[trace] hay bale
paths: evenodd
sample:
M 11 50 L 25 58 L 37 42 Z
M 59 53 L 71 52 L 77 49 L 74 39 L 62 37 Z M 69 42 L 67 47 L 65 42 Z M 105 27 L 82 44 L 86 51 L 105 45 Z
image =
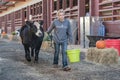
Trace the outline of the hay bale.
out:
M 89 48 L 87 51 L 87 55 L 86 56 L 87 60 L 93 61 L 93 52 L 91 52 L 95 49 L 93 48 Z
M 9 39 L 8 35 L 6 34 L 2 34 L 1 37 L 3 39 Z
M 104 50 L 103 55 L 102 54 L 101 58 L 99 62 L 103 64 L 109 64 L 118 63 L 118 57 L 119 59 L 118 52 L 116 49 L 112 48 L 107 48 L 109 49 Z
M 43 41 L 41 46 L 41 50 L 48 52 L 53 52 L 54 49 L 51 47 L 51 42 L 49 41 Z
M 10 41 L 21 41 L 21 40 L 20 36 L 14 35 L 8 35 Z
M 119 59 L 118 51 L 116 49 L 112 48 L 99 49 L 95 48 L 89 48 L 87 51 L 86 60 L 97 63 L 104 64 L 114 64 L 118 63 L 118 57 Z
M 50 45 L 49 41 L 43 41 L 42 44 L 41 49 L 46 50 L 50 47 Z
M 12 40 L 15 41 L 20 41 L 20 37 L 16 35 L 13 35 L 13 36 Z

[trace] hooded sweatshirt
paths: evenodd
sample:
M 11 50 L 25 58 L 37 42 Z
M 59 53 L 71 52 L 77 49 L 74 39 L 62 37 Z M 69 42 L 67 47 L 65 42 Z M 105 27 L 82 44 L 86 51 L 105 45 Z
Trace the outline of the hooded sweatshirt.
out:
M 52 23 L 50 27 L 48 28 L 47 32 L 48 34 L 51 33 L 52 30 L 54 30 L 53 34 L 53 38 L 54 42 L 59 43 L 63 42 L 68 41 L 69 38 L 69 42 L 72 43 L 73 42 L 72 35 L 71 28 L 69 20 L 65 19 L 63 20 L 65 21 L 61 21 L 57 19 L 55 19 Z

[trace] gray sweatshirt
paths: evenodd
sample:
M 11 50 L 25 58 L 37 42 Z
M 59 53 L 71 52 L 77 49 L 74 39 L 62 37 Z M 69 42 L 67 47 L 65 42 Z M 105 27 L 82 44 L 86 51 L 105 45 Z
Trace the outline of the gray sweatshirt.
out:
M 74 42 L 73 41 L 72 36 L 71 28 L 69 20 L 65 19 L 64 20 L 63 22 L 62 22 L 57 19 L 55 19 L 52 23 L 50 27 L 48 28 L 47 32 L 48 34 L 51 33 L 52 29 L 53 31 L 54 29 L 53 40 L 58 43 L 61 42 L 67 41 L 69 38 L 70 43 Z

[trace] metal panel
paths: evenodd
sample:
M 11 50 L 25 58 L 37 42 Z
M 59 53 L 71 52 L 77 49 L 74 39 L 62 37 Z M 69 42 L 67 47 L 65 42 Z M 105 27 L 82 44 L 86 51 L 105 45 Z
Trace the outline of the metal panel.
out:
M 77 35 L 78 31 L 77 33 L 78 28 L 77 25 L 77 21 L 73 19 L 69 19 L 71 27 L 73 38 L 73 44 L 76 44 L 77 42 Z
M 81 40 L 80 44 L 82 48 L 84 48 L 88 47 L 89 43 L 89 41 L 86 36 L 86 35 L 90 35 L 90 17 L 80 17 L 80 42 Z
M 91 17 L 91 28 L 90 35 L 97 36 L 98 36 L 98 32 L 99 30 L 98 29 L 100 25 L 99 17 Z
M 98 17 L 80 17 L 80 44 L 82 48 L 88 48 L 89 46 L 89 41 L 87 37 L 85 36 L 88 35 L 98 35 L 99 19 Z

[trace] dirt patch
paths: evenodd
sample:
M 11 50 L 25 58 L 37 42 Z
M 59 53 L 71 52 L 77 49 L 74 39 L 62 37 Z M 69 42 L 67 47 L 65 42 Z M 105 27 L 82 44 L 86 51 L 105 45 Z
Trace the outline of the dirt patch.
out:
M 19 42 L 10 41 L 4 40 L 0 40 L 0 80 L 119 80 L 120 78 L 120 63 L 116 64 L 118 65 L 109 66 L 108 64 L 108 66 L 97 64 L 92 63 L 85 60 L 85 53 L 83 52 L 81 52 L 80 59 L 81 57 L 81 61 L 77 63 L 69 63 L 69 64 L 72 69 L 71 71 L 67 72 L 63 71 L 62 68 L 62 61 L 60 57 L 59 64 L 59 68 L 53 68 L 52 61 L 53 63 L 53 53 L 50 52 L 40 51 L 39 56 L 39 62 L 38 64 L 34 64 L 34 62 L 27 62 L 24 57 L 24 50 L 22 44 Z M 61 53 L 60 56 L 61 58 Z

